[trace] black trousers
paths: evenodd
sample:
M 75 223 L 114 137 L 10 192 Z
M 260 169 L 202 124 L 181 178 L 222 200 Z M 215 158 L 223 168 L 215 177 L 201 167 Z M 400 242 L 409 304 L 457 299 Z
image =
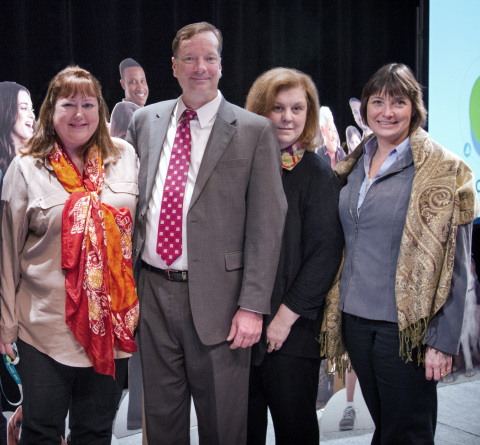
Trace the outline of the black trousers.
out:
M 277 445 L 290 445 L 294 444 L 311 445 L 319 445 L 319 430 L 316 409 L 316 398 L 318 390 L 319 372 L 321 360 L 295 357 L 281 354 L 277 351 L 266 355 L 261 366 L 251 366 L 249 390 L 249 404 L 247 434 L 247 445 L 264 445 L 266 440 L 269 407 L 272 417 Z
M 71 445 L 107 445 L 111 444 L 113 422 L 122 392 L 128 365 L 128 359 L 115 359 L 116 372 L 115 377 L 99 374 L 94 371 L 92 367 L 71 367 L 59 363 L 25 342 L 18 340 L 17 344 L 21 361 L 17 365 L 24 391 L 22 431 L 20 445 L 58 445 L 61 441 L 60 436 L 65 436 L 65 419 L 70 406 L 70 415 Z
M 1 396 L 0 399 L 0 445 L 7 445 L 7 421 L 2 411 L 1 400 Z
M 369 320 L 343 313 L 343 335 L 348 354 L 356 374 L 366 403 L 375 425 L 375 432 L 371 443 L 388 445 L 433 444 L 437 417 L 437 403 L 436 382 L 425 379 L 425 367 L 417 365 L 417 358 L 407 363 L 399 355 L 399 337 L 398 324 L 389 322 Z

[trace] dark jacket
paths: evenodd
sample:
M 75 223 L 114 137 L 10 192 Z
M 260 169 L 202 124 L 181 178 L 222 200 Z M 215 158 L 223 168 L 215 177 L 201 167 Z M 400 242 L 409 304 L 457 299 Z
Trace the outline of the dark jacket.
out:
M 281 251 L 271 303 L 271 314 L 264 317 L 264 327 L 260 341 L 252 349 L 252 365 L 260 365 L 266 353 L 266 328 L 277 312 L 282 302 L 300 317 L 294 324 L 289 335 L 280 350 L 275 352 L 299 357 L 320 358 L 320 347 L 317 341 L 322 321 L 326 294 L 330 288 L 340 265 L 344 241 L 338 213 L 339 187 L 332 170 L 313 152 L 305 152 L 303 158 L 291 171 L 283 169 L 282 181 L 288 205 Z

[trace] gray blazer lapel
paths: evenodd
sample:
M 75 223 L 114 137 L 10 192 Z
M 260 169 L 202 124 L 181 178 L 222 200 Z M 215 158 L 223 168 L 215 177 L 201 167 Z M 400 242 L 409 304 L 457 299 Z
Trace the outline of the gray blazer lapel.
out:
M 160 156 L 163 149 L 163 145 L 166 135 L 170 118 L 177 101 L 175 100 L 166 103 L 164 109 L 156 112 L 151 121 L 148 147 L 150 146 L 147 159 L 148 165 L 148 170 L 146 186 L 146 195 L 151 197 L 159 165 Z
M 196 181 L 190 205 L 190 209 L 195 204 L 205 185 L 231 140 L 236 131 L 236 117 L 232 106 L 224 99 L 222 99 L 205 151 Z

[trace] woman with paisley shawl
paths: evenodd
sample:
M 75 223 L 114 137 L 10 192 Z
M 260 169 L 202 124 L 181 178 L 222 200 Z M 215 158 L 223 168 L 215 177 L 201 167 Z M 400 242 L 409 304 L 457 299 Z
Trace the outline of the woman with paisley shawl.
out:
M 441 377 L 451 372 L 453 354 L 458 352 L 463 315 L 471 247 L 471 225 L 479 210 L 472 172 L 462 160 L 433 141 L 420 126 L 425 123 L 426 115 L 420 86 L 407 66 L 395 63 L 383 67 L 366 83 L 361 100 L 361 116 L 373 131 L 353 152 L 337 165 L 335 171 L 342 184 L 339 208 L 345 239 L 345 260 L 338 287 L 334 287 L 328 297 L 326 321 L 324 325 L 327 355 L 339 357 L 344 350 L 339 340 L 340 324 L 344 343 L 375 426 L 372 444 L 433 444 L 436 425 L 437 407 L 436 386 Z
M 137 158 L 132 146 L 122 140 L 110 138 L 106 124 L 107 110 L 98 81 L 88 72 L 76 66 L 71 66 L 58 73 L 52 80 L 41 108 L 36 131 L 20 155 L 14 159 L 4 179 L 1 204 L 2 232 L 0 263 L 1 287 L 0 353 L 16 357 L 11 342 L 16 342 L 20 358 L 18 366 L 24 393 L 21 444 L 58 444 L 65 435 L 65 420 L 70 405 L 71 444 L 111 444 L 113 422 L 125 380 L 128 358 L 136 348 L 133 337 L 138 317 L 138 305 L 131 265 L 131 239 L 138 188 Z
M 270 306 L 270 315 L 265 315 L 261 340 L 252 347 L 247 430 L 247 445 L 265 445 L 268 420 L 268 408 L 270 408 L 275 434 L 276 444 L 283 445 L 298 443 L 305 445 L 319 445 L 319 433 L 316 405 L 321 360 L 320 347 L 317 341 L 322 321 L 326 295 L 332 284 L 341 261 L 343 246 L 343 237 L 338 214 L 338 186 L 332 169 L 315 154 L 318 120 L 319 101 L 316 87 L 309 76 L 297 70 L 285 68 L 274 68 L 264 73 L 254 82 L 247 97 L 246 109 L 269 118 L 275 123 L 282 160 L 282 182 L 288 205 L 281 251 Z

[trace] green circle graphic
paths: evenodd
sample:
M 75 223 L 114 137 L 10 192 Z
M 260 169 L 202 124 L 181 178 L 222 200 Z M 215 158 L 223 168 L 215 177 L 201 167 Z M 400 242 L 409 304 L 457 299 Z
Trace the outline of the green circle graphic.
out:
M 470 100 L 469 110 L 470 114 L 470 121 L 473 132 L 478 142 L 480 142 L 480 77 L 478 77 L 472 89 Z

